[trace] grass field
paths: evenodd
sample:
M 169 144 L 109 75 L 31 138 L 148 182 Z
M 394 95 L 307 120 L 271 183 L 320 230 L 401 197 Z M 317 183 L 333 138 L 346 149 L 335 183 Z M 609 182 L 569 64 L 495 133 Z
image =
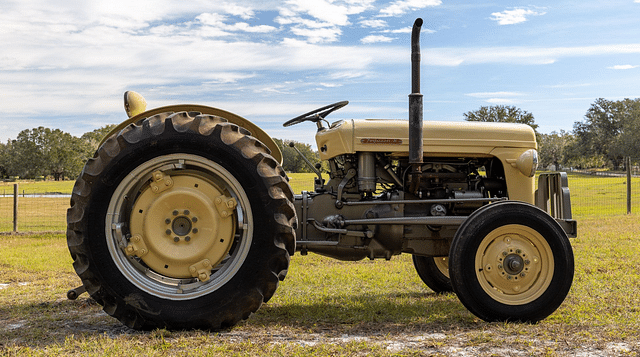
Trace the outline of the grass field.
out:
M 579 237 L 571 240 L 576 260 L 576 270 L 572 289 L 562 306 L 552 315 L 538 324 L 502 323 L 485 323 L 469 313 L 453 294 L 435 295 L 419 279 L 407 254 L 388 261 L 342 262 L 314 255 L 292 257 L 289 273 L 270 301 L 246 321 L 229 330 L 219 332 L 189 331 L 174 332 L 162 330 L 143 332 L 129 330 L 103 312 L 100 307 L 84 295 L 76 301 L 67 301 L 65 295 L 67 290 L 81 283 L 73 271 L 64 235 L 48 234 L 0 237 L 0 355 L 114 355 L 177 356 L 200 355 L 223 356 L 361 356 L 366 355 L 395 356 L 499 356 L 512 355 L 535 356 L 567 356 L 638 355 L 640 351 L 640 252 L 640 215 L 615 214 L 608 211 L 595 199 L 601 187 L 589 177 L 570 177 L 575 216 L 578 220 Z M 290 175 L 295 193 L 308 188 L 314 175 Z M 576 198 L 582 193 L 592 197 L 582 200 Z M 620 185 L 606 183 L 602 188 Z

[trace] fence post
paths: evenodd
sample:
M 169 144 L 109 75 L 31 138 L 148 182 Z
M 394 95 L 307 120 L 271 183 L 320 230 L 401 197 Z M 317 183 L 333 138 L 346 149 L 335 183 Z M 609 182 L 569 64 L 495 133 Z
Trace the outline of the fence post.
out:
M 14 184 L 14 190 L 13 209 L 13 233 L 16 233 L 18 229 L 18 183 Z
M 632 199 L 631 194 L 631 158 L 630 156 L 626 158 L 627 183 L 627 214 L 631 214 L 631 203 Z

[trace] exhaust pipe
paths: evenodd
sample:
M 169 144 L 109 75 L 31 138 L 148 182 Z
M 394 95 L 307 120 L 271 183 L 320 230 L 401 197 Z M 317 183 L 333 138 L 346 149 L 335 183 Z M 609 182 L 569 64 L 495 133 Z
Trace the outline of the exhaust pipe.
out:
M 409 176 L 410 184 L 409 191 L 415 194 L 419 195 L 418 191 L 420 184 L 423 160 L 423 96 L 420 92 L 420 62 L 421 60 L 419 38 L 420 30 L 423 23 L 423 19 L 419 18 L 414 22 L 411 39 L 412 85 L 412 92 L 409 96 L 409 162 L 412 167 L 412 171 Z
M 421 165 L 423 162 L 423 96 L 420 92 L 420 63 L 421 59 L 419 37 L 421 27 L 423 23 L 423 19 L 419 18 L 414 23 L 411 38 L 411 57 L 412 69 L 411 73 L 412 85 L 412 92 L 409 96 L 409 162 L 417 173 L 421 172 Z

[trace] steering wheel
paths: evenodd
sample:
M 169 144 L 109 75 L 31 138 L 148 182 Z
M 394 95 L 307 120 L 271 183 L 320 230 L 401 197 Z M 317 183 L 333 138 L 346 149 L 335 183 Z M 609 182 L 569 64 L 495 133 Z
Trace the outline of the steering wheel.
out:
M 334 111 L 339 109 L 345 106 L 350 102 L 347 101 L 342 101 L 322 107 L 296 117 L 284 123 L 283 126 L 287 127 L 301 123 L 305 121 L 320 122 L 318 121 L 324 120 L 324 118 Z

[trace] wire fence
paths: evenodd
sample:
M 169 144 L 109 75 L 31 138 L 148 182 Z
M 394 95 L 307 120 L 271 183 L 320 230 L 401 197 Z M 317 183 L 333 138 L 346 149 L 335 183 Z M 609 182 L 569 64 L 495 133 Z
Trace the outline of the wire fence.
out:
M 10 194 L 5 191 L 0 198 L 0 233 L 17 233 L 44 232 L 61 233 L 66 231 L 66 213 L 70 200 L 70 195 L 40 194 L 36 193 L 24 194 L 17 193 L 17 198 L 12 191 Z
M 569 186 L 571 195 L 572 211 L 574 219 L 592 216 L 609 216 L 640 212 L 640 165 L 633 163 L 640 163 L 640 158 L 631 160 L 629 172 L 616 172 L 596 170 L 568 170 Z M 61 194 L 41 193 L 20 191 L 15 187 L 0 191 L 0 234 L 43 232 L 62 233 L 66 231 L 66 212 L 69 206 L 70 194 Z M 13 193 L 18 193 L 16 198 Z

